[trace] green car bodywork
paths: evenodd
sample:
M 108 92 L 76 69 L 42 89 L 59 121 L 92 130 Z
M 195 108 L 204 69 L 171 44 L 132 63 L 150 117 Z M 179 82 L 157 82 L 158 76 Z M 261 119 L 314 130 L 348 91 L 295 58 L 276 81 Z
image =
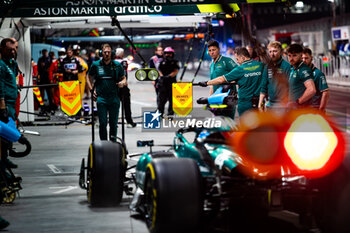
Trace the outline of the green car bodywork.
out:
M 196 161 L 199 167 L 202 176 L 209 176 L 213 175 L 213 171 L 209 167 L 204 161 L 197 146 L 199 143 L 205 146 L 210 156 L 218 169 L 225 170 L 229 172 L 237 166 L 235 160 L 236 156 L 237 156 L 229 146 L 225 144 L 225 141 L 219 144 L 209 143 L 211 142 L 206 143 L 206 139 L 209 136 L 213 136 L 213 134 L 220 134 L 220 129 L 197 129 L 191 132 L 196 132 L 195 138 L 193 142 L 189 142 L 184 135 L 184 133 L 178 132 L 175 137 L 173 143 L 173 149 L 163 153 L 171 154 L 175 157 L 180 158 L 190 158 Z M 152 162 L 153 157 L 153 153 L 144 153 L 140 158 L 137 164 L 136 169 L 136 178 L 137 186 L 143 189 L 145 178 L 146 169 L 148 164 Z

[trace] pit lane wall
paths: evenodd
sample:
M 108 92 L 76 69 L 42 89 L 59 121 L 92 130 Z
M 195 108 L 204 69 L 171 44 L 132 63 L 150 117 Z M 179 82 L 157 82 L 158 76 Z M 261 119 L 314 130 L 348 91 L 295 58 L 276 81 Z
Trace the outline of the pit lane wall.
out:
M 33 84 L 32 74 L 31 55 L 31 47 L 30 32 L 30 28 L 25 26 L 20 20 L 20 18 L 4 18 L 1 26 L 0 31 L 1 39 L 5 38 L 10 37 L 17 39 L 18 43 L 18 52 L 17 61 L 20 69 L 24 75 L 24 86 L 28 86 Z M 21 92 L 21 104 L 20 111 L 34 112 L 33 93 L 32 87 L 29 89 L 23 89 Z M 34 115 L 19 113 L 19 120 L 23 122 L 27 122 L 34 121 Z

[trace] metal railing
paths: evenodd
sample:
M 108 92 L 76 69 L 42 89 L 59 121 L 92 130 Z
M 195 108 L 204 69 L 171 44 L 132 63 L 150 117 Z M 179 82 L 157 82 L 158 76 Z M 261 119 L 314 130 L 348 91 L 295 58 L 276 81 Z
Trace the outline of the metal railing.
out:
M 314 62 L 315 66 L 321 70 L 326 76 L 328 82 L 341 85 L 343 83 L 349 84 L 350 86 L 350 56 L 335 56 L 325 57 L 319 56 L 321 57 L 316 57 L 314 58 Z

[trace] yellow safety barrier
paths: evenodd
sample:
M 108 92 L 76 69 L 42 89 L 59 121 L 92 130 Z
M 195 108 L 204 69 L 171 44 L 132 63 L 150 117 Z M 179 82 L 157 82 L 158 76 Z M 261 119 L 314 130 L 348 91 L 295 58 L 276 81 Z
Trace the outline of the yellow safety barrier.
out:
M 192 83 L 173 83 L 172 86 L 172 91 L 173 109 L 176 114 L 180 116 L 185 116 L 189 114 L 192 110 L 193 106 L 193 98 L 192 87 Z
M 38 87 L 34 87 L 33 90 L 33 92 L 37 99 L 40 105 L 43 106 L 44 105 L 41 95 L 40 91 Z
M 60 82 L 59 85 L 60 98 L 62 111 L 69 115 L 69 116 L 76 115 L 81 108 L 82 107 L 81 103 L 81 99 L 79 81 L 67 81 L 65 82 Z

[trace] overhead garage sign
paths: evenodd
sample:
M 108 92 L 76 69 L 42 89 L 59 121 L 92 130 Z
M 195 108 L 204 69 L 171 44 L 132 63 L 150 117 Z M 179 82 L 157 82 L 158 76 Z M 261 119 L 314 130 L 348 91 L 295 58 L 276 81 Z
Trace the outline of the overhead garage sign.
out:
M 222 12 L 221 6 L 217 0 L 73 0 L 60 1 L 58 0 L 49 0 L 43 1 L 19 1 L 7 17 L 56 17 L 79 16 L 115 16 L 119 15 L 152 14 L 182 14 L 205 13 L 215 13 Z M 239 9 L 236 3 L 246 2 L 244 3 L 275 2 L 280 2 L 286 0 L 227 0 L 236 12 Z
M 183 14 L 206 13 L 217 13 L 222 12 L 221 6 L 218 4 L 209 4 L 207 5 L 190 5 L 164 6 L 160 5 L 146 6 L 119 6 L 103 7 L 99 6 L 79 7 L 64 7 L 42 8 L 37 8 L 29 10 L 19 10 L 17 14 L 14 11 L 16 17 L 56 17 L 79 16 L 99 16 L 103 15 L 106 16 L 129 15 L 134 15 L 141 14 L 139 15 L 166 14 Z M 237 5 L 233 4 L 232 6 L 239 9 Z

